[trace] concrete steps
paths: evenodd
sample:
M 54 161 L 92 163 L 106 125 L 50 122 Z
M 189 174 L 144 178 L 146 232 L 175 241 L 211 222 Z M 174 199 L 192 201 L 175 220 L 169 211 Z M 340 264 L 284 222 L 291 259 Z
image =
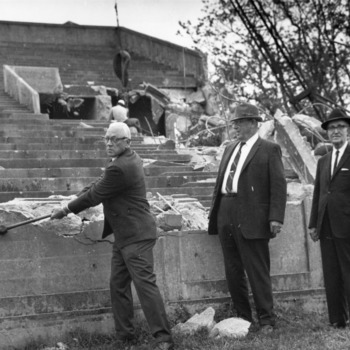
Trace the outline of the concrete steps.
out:
M 59 143 L 50 143 L 51 149 L 56 150 L 99 150 L 97 149 L 105 150 L 105 146 L 103 142 L 99 142 L 88 144 L 85 142 L 79 142 L 79 140 L 75 142 L 71 142 L 66 139 L 67 143 L 63 141 Z M 0 143 L 0 151 L 9 150 L 47 150 L 48 148 L 47 144 L 43 143 Z M 133 144 L 133 149 L 137 151 L 137 150 L 141 150 L 146 149 L 138 144 Z M 151 151 L 157 149 L 157 145 L 155 148 L 146 148 Z
M 10 179 L 27 178 L 47 178 L 70 177 L 95 177 L 100 176 L 102 167 L 69 167 L 65 168 L 59 167 L 61 168 L 22 168 L 0 169 L 0 180 L 8 178 Z M 197 172 L 190 171 L 193 167 L 180 164 L 171 167 L 166 166 L 167 171 L 171 170 L 171 172 L 164 173 L 165 166 L 144 167 L 146 177 L 157 177 L 162 176 L 167 177 L 171 174 L 171 176 L 180 176 L 184 177 L 188 174 L 193 175 L 197 173 Z M 199 172 L 198 175 L 210 176 L 216 173 L 211 172 L 205 173 Z
M 13 119 L 3 118 L 3 113 L 0 113 L 0 201 L 4 202 L 16 198 L 43 198 L 53 195 L 71 195 L 78 192 L 101 174 L 108 160 L 105 151 L 105 145 L 102 138 L 109 123 L 103 122 L 82 120 L 92 128 L 82 128 L 79 120 L 41 120 L 29 117 Z M 143 137 L 135 137 L 132 141 L 132 147 L 145 161 L 145 170 L 147 191 L 156 196 L 157 194 L 166 195 L 180 194 L 189 197 L 197 197 L 205 204 L 209 203 L 211 197 L 212 189 L 205 185 L 198 185 L 198 181 L 205 181 L 215 178 L 216 174 L 194 171 L 190 164 L 191 158 L 190 154 L 178 154 L 175 150 L 159 149 L 159 144 L 143 144 Z M 194 185 L 186 186 L 187 182 Z
M 11 192 L 34 191 L 47 191 L 55 190 L 61 191 L 68 190 L 78 192 L 83 188 L 96 179 L 101 174 L 103 170 L 99 168 L 99 172 L 98 176 L 84 177 L 82 173 L 77 176 L 70 175 L 69 177 L 59 176 L 61 177 L 48 177 L 8 178 L 0 177 L 0 192 Z M 146 185 L 148 189 L 157 188 L 177 188 L 182 186 L 189 187 L 207 187 L 206 185 L 196 181 L 205 180 L 212 177 L 204 175 L 202 176 L 195 175 L 190 177 L 188 176 L 185 177 L 180 175 L 166 176 L 159 175 L 159 176 L 146 177 Z
M 45 198 L 52 195 L 73 195 L 101 174 L 108 160 L 102 138 L 109 123 L 104 121 L 84 120 L 50 120 L 47 114 L 34 114 L 3 92 L 3 71 L 0 75 L 0 202 L 5 202 L 17 197 L 26 198 Z M 0 64 L 31 66 L 58 67 L 63 84 L 75 85 L 83 85 L 92 80 L 95 85 L 102 85 L 119 88 L 120 83 L 113 71 L 113 59 L 116 48 L 76 46 L 72 47 L 68 45 L 59 47 L 53 44 L 43 44 L 23 45 L 19 43 L 1 43 Z M 204 186 L 185 186 L 187 182 L 194 183 L 215 177 L 215 173 L 202 173 L 193 170 L 190 164 L 191 156 L 186 154 L 179 154 L 174 150 L 158 149 L 159 145 L 153 144 L 143 144 L 143 137 L 135 137 L 132 141 L 132 147 L 145 161 L 145 170 L 147 190 L 155 195 L 159 193 L 163 195 L 181 194 L 190 197 L 198 197 L 205 203 L 211 195 L 211 189 Z M 146 81 L 159 87 L 165 86 L 170 87 L 197 86 L 192 76 L 183 78 L 182 74 L 166 65 L 157 63 L 133 54 L 129 69 L 130 87 L 137 86 L 140 82 Z M 83 127 L 81 122 L 90 126 L 89 128 Z
M 159 192 L 163 196 L 170 196 L 176 194 L 183 194 L 189 196 L 187 197 L 196 198 L 203 203 L 204 202 L 209 202 L 212 195 L 212 188 L 206 187 L 191 187 L 187 188 L 181 187 L 159 187 L 157 188 L 147 188 L 147 192 L 151 193 L 155 198 Z M 52 189 L 54 190 L 44 191 L 37 190 L 31 191 L 4 191 L 0 192 L 0 202 L 6 202 L 12 200 L 16 198 L 46 198 L 53 195 L 68 196 L 73 195 L 77 193 L 77 191 L 69 190 L 60 190 Z
M 9 159 L 13 160 L 18 159 L 71 159 L 82 158 L 87 159 L 91 158 L 108 159 L 105 150 L 53 150 L 55 149 L 47 150 L 31 150 L 5 150 L 0 151 L 0 165 L 1 161 Z M 186 162 L 190 160 L 189 156 L 185 154 L 179 154 L 174 150 L 150 150 L 139 148 L 138 154 L 143 156 L 147 156 L 150 158 L 154 158 L 160 160 L 175 161 L 172 158 L 177 160 Z

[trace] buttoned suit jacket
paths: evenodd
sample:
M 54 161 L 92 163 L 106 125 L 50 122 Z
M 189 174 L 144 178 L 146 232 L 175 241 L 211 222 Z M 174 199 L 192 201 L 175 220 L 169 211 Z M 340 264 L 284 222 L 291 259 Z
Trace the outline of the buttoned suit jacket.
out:
M 88 208 L 102 203 L 105 217 L 102 236 L 103 238 L 114 232 L 116 244 L 121 248 L 135 242 L 156 238 L 156 226 L 154 218 L 150 211 L 150 207 L 146 197 L 146 190 L 142 159 L 133 151 L 128 149 L 108 164 L 101 177 L 83 189 L 73 201 L 69 202 L 68 206 L 71 211 L 76 214 Z
M 249 153 L 243 165 L 241 173 L 238 181 L 237 206 L 239 222 L 239 227 L 244 237 L 248 239 L 267 239 L 271 238 L 271 234 L 269 224 L 270 221 L 284 222 L 284 218 L 286 203 L 286 182 L 280 146 L 272 142 L 258 138 Z M 221 193 L 221 189 L 226 169 L 234 150 L 238 143 L 237 141 L 228 145 L 225 150 L 219 167 L 217 179 L 214 189 L 212 203 L 209 215 L 209 219 L 208 234 L 218 234 L 217 223 L 217 216 L 219 208 Z
M 311 211 L 309 224 L 309 228 L 317 228 L 317 232 L 321 237 L 322 229 L 322 225 L 326 209 L 328 213 L 331 227 L 334 236 L 338 238 L 350 238 L 350 145 L 348 144 L 334 172 L 333 176 L 331 176 L 331 168 L 332 152 L 328 153 L 319 159 L 317 167 Z

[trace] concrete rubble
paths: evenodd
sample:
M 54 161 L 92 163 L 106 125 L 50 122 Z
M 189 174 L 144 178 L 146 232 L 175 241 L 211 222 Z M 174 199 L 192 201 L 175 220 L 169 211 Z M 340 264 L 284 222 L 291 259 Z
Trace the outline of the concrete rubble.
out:
M 207 210 L 197 199 L 191 198 L 174 198 L 170 195 L 165 198 L 159 199 L 150 199 L 151 210 L 156 220 L 159 233 L 171 231 L 207 230 Z M 4 203 L 0 203 L 0 224 L 7 226 L 39 217 L 50 214 L 56 208 L 65 205 L 73 197 L 55 196 L 44 199 L 17 199 Z M 103 222 L 104 220 L 102 204 L 99 206 L 87 209 L 77 215 L 71 214 L 61 220 L 50 220 L 49 218 L 32 223 L 34 225 L 53 232 L 58 235 L 64 237 L 70 237 L 80 234 L 84 227 L 94 222 Z
M 284 155 L 293 169 L 298 175 L 300 180 L 304 183 L 313 183 L 316 173 L 317 158 L 313 155 L 311 145 L 302 136 L 297 126 L 290 117 L 284 115 L 278 110 L 275 115 L 277 132 L 277 140 L 284 150 Z
M 46 347 L 41 350 L 67 350 L 69 349 L 68 345 L 65 344 L 61 342 L 58 342 L 56 347 Z
M 204 328 L 208 330 L 210 337 L 219 338 L 223 337 L 234 338 L 240 338 L 245 337 L 248 333 L 251 323 L 247 321 L 240 318 L 228 318 L 216 323 L 214 319 L 215 311 L 212 307 L 209 307 L 200 314 L 197 313 L 194 315 L 184 323 L 180 323 L 173 327 L 172 331 L 175 333 L 180 333 L 188 335 L 192 335 L 199 330 Z
M 24 199 L 20 198 L 4 203 L 0 203 L 0 224 L 7 226 L 32 219 L 51 214 L 53 210 L 67 203 L 72 197 L 56 196 L 52 196 L 45 199 Z M 102 206 L 97 206 L 97 207 L 89 209 L 77 215 L 71 214 L 61 220 L 50 220 L 49 218 L 34 222 L 31 224 L 46 230 L 55 232 L 58 236 L 67 237 L 71 237 L 79 234 L 82 230 L 83 226 L 88 224 L 88 222 L 101 221 L 103 220 Z
M 185 197 L 181 198 L 175 198 L 172 196 L 168 196 L 164 197 L 162 196 L 159 198 L 153 198 L 149 199 L 152 213 L 154 214 L 159 232 L 164 232 L 178 230 L 178 231 L 201 230 L 207 230 L 207 225 L 208 209 L 203 206 L 197 199 Z
M 195 333 L 197 331 L 202 328 L 206 328 L 210 332 L 216 324 L 214 320 L 215 312 L 215 310 L 211 307 L 209 307 L 201 313 L 199 314 L 197 313 L 194 315 L 184 323 L 180 323 L 173 327 L 172 331 L 176 333 L 182 333 L 191 335 Z
M 251 323 L 248 321 L 244 320 L 240 318 L 236 318 L 232 317 L 234 318 L 229 318 L 222 321 L 216 324 L 210 332 L 210 336 L 216 338 L 226 337 L 231 338 L 240 338 L 244 337 L 248 334 Z

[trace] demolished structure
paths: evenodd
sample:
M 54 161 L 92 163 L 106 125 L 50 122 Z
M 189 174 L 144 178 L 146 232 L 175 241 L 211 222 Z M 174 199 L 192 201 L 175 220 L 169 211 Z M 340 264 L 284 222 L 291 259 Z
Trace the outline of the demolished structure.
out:
M 101 174 L 107 160 L 102 139 L 107 126 L 110 107 L 121 97 L 127 102 L 130 117 L 139 120 L 143 135 L 133 131 L 132 147 L 143 158 L 149 201 L 157 222 L 159 239 L 155 249 L 155 267 L 161 292 L 169 310 L 180 303 L 190 306 L 208 302 L 215 303 L 228 300 L 228 296 L 219 241 L 206 233 L 208 210 L 219 163 L 226 143 L 235 136 L 227 132 L 225 119 L 220 116 L 209 86 L 205 84 L 205 68 L 199 53 L 122 28 L 37 24 L 2 22 L 0 26 L 1 63 L 5 69 L 0 84 L 4 81 L 0 98 L 0 121 L 2 125 L 0 149 L 0 224 L 6 226 L 47 214 Z M 47 219 L 19 227 L 0 237 L 0 263 L 2 274 L 0 282 L 0 343 L 10 348 L 23 344 L 34 337 L 59 334 L 77 327 L 104 332 L 112 331 L 108 283 L 111 252 L 111 237 L 101 241 L 103 218 L 101 207 L 95 207 L 77 215 L 69 215 L 59 225 Z M 261 124 L 260 135 L 278 142 L 282 147 L 288 185 L 288 203 L 283 233 L 271 242 L 271 271 L 275 295 L 286 300 L 298 298 L 307 300 L 309 305 L 323 298 L 321 263 L 318 249 L 307 235 L 308 216 L 317 156 L 322 152 L 317 121 L 302 115 L 290 117 L 277 112 L 274 118 Z M 113 59 L 123 48 L 130 56 L 129 64 L 118 62 L 118 75 L 113 70 Z M 50 109 L 56 97 L 59 103 L 60 118 L 52 117 Z M 67 44 L 65 39 L 69 31 L 71 43 Z

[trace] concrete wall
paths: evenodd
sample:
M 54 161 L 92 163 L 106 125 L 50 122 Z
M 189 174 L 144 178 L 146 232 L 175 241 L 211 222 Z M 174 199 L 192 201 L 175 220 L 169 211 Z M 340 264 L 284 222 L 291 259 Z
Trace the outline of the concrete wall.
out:
M 71 237 L 58 235 L 54 225 L 49 229 L 39 225 L 28 225 L 19 227 L 0 237 L 0 338 L 1 350 L 21 345 L 29 340 L 37 337 L 57 334 L 80 327 L 97 331 L 113 331 L 113 324 L 110 312 L 109 281 L 111 246 L 108 242 L 94 244 L 90 239 L 98 239 L 102 228 L 102 222 L 94 222 L 84 228 L 81 234 Z M 171 232 L 159 238 L 155 251 L 155 265 L 159 286 L 168 307 L 178 303 L 214 303 L 228 296 L 220 244 L 216 236 L 209 236 L 204 231 L 191 231 L 187 232 Z M 279 237 L 271 241 L 273 288 L 276 295 L 297 298 L 301 293 L 320 290 L 322 286 L 322 278 L 320 257 L 318 245 L 310 242 L 306 230 L 307 215 L 309 211 L 310 197 L 302 201 L 288 202 L 286 220 L 283 230 Z M 1 224 L 9 225 L 22 220 L 21 215 L 3 211 L 0 215 Z
M 40 114 L 40 100 L 38 92 L 24 79 L 16 72 L 15 68 L 10 66 L 4 65 L 3 71 L 4 79 L 4 89 L 6 93 L 7 93 L 21 104 L 25 106 L 32 112 Z
M 199 79 L 203 79 L 204 70 L 202 57 L 196 51 L 159 39 L 122 27 L 76 25 L 71 23 L 61 25 L 57 24 L 35 23 L 0 21 L 0 46 L 14 43 L 25 45 L 29 43 L 40 44 L 50 44 L 54 43 L 58 46 L 82 46 L 86 45 L 100 47 L 112 47 L 118 50 L 123 49 L 148 59 L 154 62 L 166 65 L 176 69 L 185 76 L 192 75 Z

